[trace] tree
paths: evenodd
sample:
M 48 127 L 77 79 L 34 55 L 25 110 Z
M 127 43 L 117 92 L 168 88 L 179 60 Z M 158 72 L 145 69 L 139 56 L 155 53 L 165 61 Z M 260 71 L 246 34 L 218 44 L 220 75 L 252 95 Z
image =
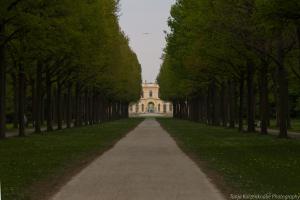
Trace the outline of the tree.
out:
M 298 1 L 287 2 L 281 1 L 248 0 L 238 1 L 213 1 L 203 0 L 199 1 L 193 0 L 178 0 L 172 8 L 169 23 L 171 31 L 167 36 L 167 44 L 164 55 L 164 61 L 157 79 L 161 86 L 161 98 L 174 102 L 174 116 L 181 118 L 204 122 L 214 125 L 220 125 L 221 120 L 224 126 L 235 127 L 238 120 L 239 131 L 244 131 L 243 122 L 245 115 L 243 111 L 247 101 L 247 132 L 255 132 L 256 106 L 256 95 L 259 94 L 259 114 L 262 134 L 267 134 L 267 127 L 269 123 L 269 86 L 273 80 L 278 89 L 277 108 L 280 124 L 280 137 L 286 137 L 289 118 L 288 101 L 288 77 L 292 72 L 297 76 L 295 68 L 295 40 L 297 33 L 295 29 L 299 13 L 294 7 L 299 7 Z M 287 62 L 292 63 L 289 71 L 287 66 Z M 271 79 L 273 74 L 277 74 L 277 79 Z M 244 89 L 247 86 L 246 95 Z
M 1 12 L 1 18 L 8 19 L 4 26 L 0 26 L 1 35 L 5 35 L 5 39 L 1 40 L 0 59 L 1 65 L 0 80 L 5 83 L 6 73 L 18 74 L 19 87 L 14 87 L 19 95 L 13 97 L 18 104 L 18 108 L 14 109 L 19 114 L 19 136 L 25 136 L 25 129 L 24 116 L 28 117 L 32 123 L 37 133 L 41 133 L 41 125 L 46 117 L 47 125 L 47 131 L 52 131 L 55 123 L 58 129 L 62 129 L 64 123 L 71 128 L 73 121 L 75 126 L 90 125 L 110 119 L 117 119 L 129 116 L 127 111 L 129 102 L 139 99 L 141 87 L 141 68 L 136 56 L 129 46 L 127 37 L 121 32 L 118 22 L 118 1 L 110 0 L 81 1 L 75 3 L 71 0 L 53 1 L 43 1 L 25 0 L 27 1 L 5 2 L 7 12 Z M 1 135 L 5 137 L 5 103 L 1 101 L 0 109 L 1 115 Z M 1 94 L 5 93 L 6 84 L 1 84 Z M 0 98 L 7 99 L 3 94 Z M 4 69 L 7 65 L 9 70 Z

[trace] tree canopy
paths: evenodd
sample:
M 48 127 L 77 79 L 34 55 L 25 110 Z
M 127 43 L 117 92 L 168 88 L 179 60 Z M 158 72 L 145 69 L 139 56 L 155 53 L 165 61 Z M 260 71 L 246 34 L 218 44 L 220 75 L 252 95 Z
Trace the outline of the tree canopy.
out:
M 129 46 L 128 37 L 121 31 L 118 21 L 118 15 L 119 5 L 117 0 L 89 0 L 79 1 L 63 0 L 59 1 L 31 0 L 5 0 L 0 3 L 0 77 L 1 85 L 0 128 L 1 137 L 5 137 L 5 121 L 9 113 L 15 113 L 15 122 L 18 121 L 21 135 L 23 134 L 23 116 L 27 115 L 36 127 L 36 131 L 40 132 L 40 123 L 43 123 L 43 117 L 46 116 L 48 129 L 52 129 L 52 121 L 58 120 L 59 127 L 63 119 L 56 119 L 62 117 L 75 119 L 75 124 L 81 124 L 81 121 L 100 121 L 101 116 L 94 112 L 97 108 L 103 117 L 107 118 L 105 113 L 114 113 L 118 115 L 126 110 L 129 102 L 137 100 L 140 96 L 141 84 L 141 68 L 136 55 Z M 62 107 L 68 107 L 68 114 L 61 111 Z M 15 106 L 11 105 L 13 103 L 8 99 L 13 99 Z M 54 113 L 58 116 L 53 118 Z
M 211 124 L 218 125 L 222 122 L 224 126 L 234 127 L 237 122 L 241 131 L 243 130 L 243 117 L 247 118 L 247 128 L 249 132 L 255 131 L 255 118 L 260 120 L 262 133 L 267 133 L 267 127 L 271 116 L 276 114 L 281 137 L 286 137 L 289 124 L 289 115 L 295 108 L 296 101 L 299 101 L 299 92 L 295 92 L 299 84 L 300 60 L 300 26 L 299 22 L 300 6 L 299 1 L 255 0 L 220 0 L 216 1 L 202 0 L 177 0 L 171 11 L 171 16 L 169 20 L 169 25 L 171 32 L 167 34 L 167 45 L 165 49 L 164 58 L 160 73 L 157 79 L 160 85 L 162 98 L 174 101 L 175 117 L 189 118 L 197 121 L 201 120 Z M 293 90 L 297 100 L 291 99 Z M 275 113 L 271 112 L 274 107 Z

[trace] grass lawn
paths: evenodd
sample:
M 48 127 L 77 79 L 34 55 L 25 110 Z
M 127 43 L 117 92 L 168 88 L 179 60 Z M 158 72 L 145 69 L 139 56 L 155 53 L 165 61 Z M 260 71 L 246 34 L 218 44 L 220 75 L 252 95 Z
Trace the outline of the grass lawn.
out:
M 221 176 L 225 185 L 229 186 L 231 192 L 238 194 L 244 193 L 249 194 L 263 194 L 267 193 L 282 194 L 300 194 L 300 140 L 284 139 L 280 139 L 270 136 L 261 136 L 257 134 L 238 133 L 236 130 L 216 127 L 210 127 L 199 123 L 170 119 L 161 119 L 157 119 L 161 124 L 178 142 L 179 146 L 196 160 L 201 165 L 204 160 L 206 170 L 215 172 Z
M 53 132 L 45 135 L 34 135 L 24 138 L 12 138 L 0 141 L 0 178 L 2 185 L 2 195 L 4 200 L 19 199 L 30 199 L 40 195 L 39 192 L 48 192 L 47 187 L 51 189 L 61 182 L 62 177 L 65 177 L 67 173 L 78 171 L 78 166 L 83 166 L 94 158 L 113 145 L 119 139 L 140 123 L 143 119 L 126 119 L 102 124 L 89 127 L 76 128 Z M 38 187 L 43 186 L 42 189 Z

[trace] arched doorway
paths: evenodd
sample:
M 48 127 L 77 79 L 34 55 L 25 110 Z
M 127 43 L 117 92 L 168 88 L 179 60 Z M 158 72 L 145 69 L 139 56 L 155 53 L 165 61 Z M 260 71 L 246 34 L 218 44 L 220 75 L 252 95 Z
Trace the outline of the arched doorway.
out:
M 148 105 L 148 112 L 150 113 L 154 113 L 155 111 L 155 104 L 153 102 L 149 102 Z

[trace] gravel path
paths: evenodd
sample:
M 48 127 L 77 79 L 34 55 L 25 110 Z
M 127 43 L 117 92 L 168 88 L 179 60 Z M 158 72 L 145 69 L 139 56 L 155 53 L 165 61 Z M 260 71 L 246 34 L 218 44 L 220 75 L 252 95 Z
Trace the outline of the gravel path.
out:
M 193 161 L 184 154 L 178 147 L 175 142 L 166 131 L 163 130 L 155 119 L 147 119 L 138 126 L 138 127 L 117 143 L 115 147 L 110 150 L 97 159 L 73 178 L 56 194 L 52 198 L 52 200 L 221 200 L 225 199 L 222 195 Z

